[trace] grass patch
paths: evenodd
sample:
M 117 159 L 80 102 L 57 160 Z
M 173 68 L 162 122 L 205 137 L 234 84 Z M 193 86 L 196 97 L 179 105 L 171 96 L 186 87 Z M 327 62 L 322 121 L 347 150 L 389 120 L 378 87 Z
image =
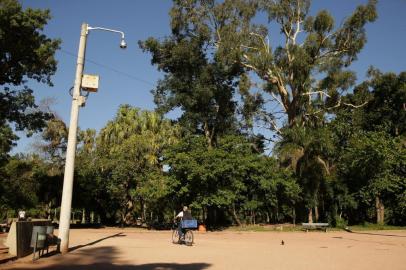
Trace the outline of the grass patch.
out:
M 275 229 L 268 227 L 270 226 L 254 225 L 246 225 L 244 226 L 233 226 L 228 228 L 228 230 L 235 231 L 243 231 L 241 232 L 250 231 L 260 232 L 267 231 L 275 231 Z
M 255 225 L 233 226 L 224 229 L 229 231 L 244 232 L 293 232 L 304 231 L 300 223 L 295 226 L 292 224 L 278 224 L 276 225 Z M 348 227 L 349 230 L 356 231 L 393 230 L 406 230 L 406 226 L 381 225 L 369 223 L 359 225 L 349 226 Z M 327 231 L 343 231 L 343 228 L 335 227 L 329 227 Z M 319 232 L 323 230 L 309 230 L 309 232 L 315 231 Z
M 271 232 L 269 231 L 276 232 L 289 232 L 302 231 L 302 226 L 300 225 L 293 226 L 293 224 L 280 224 L 276 225 L 254 225 L 234 226 L 230 227 L 227 229 L 231 231 L 248 232 Z

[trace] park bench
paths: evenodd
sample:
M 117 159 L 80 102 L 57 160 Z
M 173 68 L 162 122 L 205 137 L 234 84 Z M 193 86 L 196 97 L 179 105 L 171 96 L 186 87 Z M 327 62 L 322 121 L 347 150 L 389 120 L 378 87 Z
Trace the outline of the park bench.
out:
M 303 231 L 304 229 L 307 233 L 310 230 L 319 229 L 324 230 L 326 233 L 327 231 L 328 226 L 329 228 L 329 223 L 302 223 Z

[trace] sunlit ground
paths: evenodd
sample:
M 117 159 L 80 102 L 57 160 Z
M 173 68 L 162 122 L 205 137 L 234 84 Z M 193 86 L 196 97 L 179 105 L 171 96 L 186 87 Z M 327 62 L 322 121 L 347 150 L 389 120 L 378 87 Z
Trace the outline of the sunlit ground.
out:
M 66 255 L 56 255 L 42 258 L 34 263 L 30 262 L 31 256 L 16 261 L 1 265 L 0 268 L 9 269 L 71 269 L 76 270 L 80 269 L 151 270 L 176 269 L 188 270 L 221 269 L 305 269 L 313 270 L 344 269 L 370 270 L 375 269 L 405 270 L 406 261 L 406 230 L 388 231 L 361 231 L 357 233 L 350 233 L 342 231 L 318 232 L 303 232 L 299 231 L 285 232 L 268 232 L 230 231 L 201 233 L 195 232 L 195 244 L 191 247 L 171 244 L 171 231 L 149 231 L 137 229 L 132 229 L 104 228 L 106 229 L 77 229 L 71 231 L 71 243 L 72 251 Z

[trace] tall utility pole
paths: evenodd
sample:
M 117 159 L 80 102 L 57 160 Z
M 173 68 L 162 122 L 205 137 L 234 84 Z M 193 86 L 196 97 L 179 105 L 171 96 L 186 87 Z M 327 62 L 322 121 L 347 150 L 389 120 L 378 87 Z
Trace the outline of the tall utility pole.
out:
M 68 252 L 71 209 L 73 186 L 74 165 L 77 140 L 77 131 L 79 108 L 81 104 L 80 91 L 84 65 L 88 25 L 84 22 L 81 27 L 81 32 L 78 53 L 75 78 L 71 110 L 71 114 L 67 148 L 65 165 L 63 189 L 59 225 L 59 233 L 58 235 L 61 241 L 60 249 L 63 254 Z
M 73 184 L 74 168 L 77 139 L 77 127 L 78 123 L 79 107 L 83 105 L 86 97 L 81 96 L 81 92 L 85 55 L 88 30 L 102 30 L 121 34 L 121 39 L 120 48 L 125 49 L 127 46 L 124 39 L 124 32 L 100 27 L 90 27 L 84 22 L 81 27 L 81 32 L 78 53 L 75 78 L 73 92 L 70 123 L 66 156 L 64 178 L 59 225 L 59 237 L 61 241 L 60 249 L 63 254 L 69 252 L 69 237 L 70 221 L 72 200 Z

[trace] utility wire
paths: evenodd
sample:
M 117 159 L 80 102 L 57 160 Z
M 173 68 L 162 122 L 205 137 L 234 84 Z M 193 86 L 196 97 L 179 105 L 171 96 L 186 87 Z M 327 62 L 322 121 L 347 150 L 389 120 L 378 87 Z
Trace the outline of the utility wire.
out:
M 106 69 L 122 75 L 132 79 L 143 83 L 151 86 L 155 87 L 155 84 L 135 76 L 119 70 L 104 64 L 96 62 L 96 61 L 86 58 L 85 61 L 91 63 L 95 65 Z M 77 58 L 77 55 L 68 51 L 61 49 L 60 50 L 61 52 L 72 57 Z

